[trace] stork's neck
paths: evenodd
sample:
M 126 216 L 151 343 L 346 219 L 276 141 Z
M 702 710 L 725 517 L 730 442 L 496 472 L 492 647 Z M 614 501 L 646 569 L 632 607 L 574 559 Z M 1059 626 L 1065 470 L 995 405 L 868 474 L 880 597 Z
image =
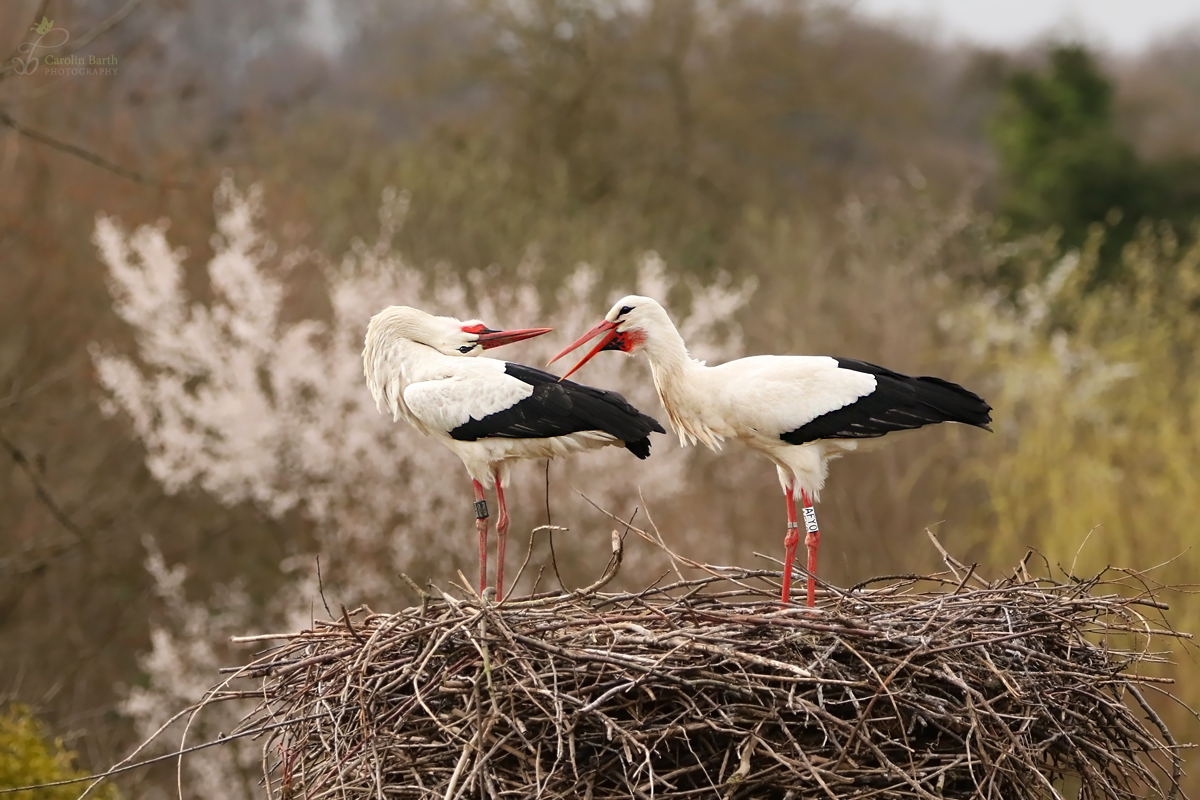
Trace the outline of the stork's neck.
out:
M 643 348 L 649 362 L 657 393 L 668 415 L 669 422 L 680 438 L 681 444 L 699 441 L 717 450 L 722 437 L 709 428 L 701 418 L 690 410 L 703 407 L 700 384 L 707 369 L 704 364 L 691 357 L 682 338 L 673 324 L 668 321 L 665 325 L 648 336 Z
M 404 401 L 403 392 L 410 383 L 428 379 L 437 373 L 439 365 L 452 359 L 429 346 L 401 337 L 389 338 L 375 336 L 369 337 L 364 352 L 364 371 L 368 386 L 380 410 L 386 408 L 391 411 L 394 421 L 403 418 L 417 425 Z
M 660 394 L 664 385 L 675 387 L 685 379 L 690 370 L 703 368 L 701 364 L 693 359 L 688 352 L 684 341 L 675 327 L 669 322 L 648 336 L 643 345 L 643 349 L 650 363 Z

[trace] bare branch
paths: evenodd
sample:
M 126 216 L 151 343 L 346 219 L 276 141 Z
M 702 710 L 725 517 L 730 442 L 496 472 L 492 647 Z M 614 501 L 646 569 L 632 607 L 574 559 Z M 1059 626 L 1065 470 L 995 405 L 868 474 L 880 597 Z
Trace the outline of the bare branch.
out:
M 114 163 L 97 154 L 22 125 L 5 112 L 0 109 L 0 123 L 29 138 L 74 156 L 119 176 L 140 184 L 171 189 L 191 189 L 194 185 L 189 182 L 163 181 L 146 176 L 141 173 Z
M 86 535 L 67 514 L 47 488 L 25 454 L 7 436 L 0 428 L 0 448 L 4 449 L 25 474 L 33 487 L 36 495 L 40 501 L 50 512 L 63 528 L 69 532 L 79 543 L 87 539 Z
M 90 31 L 77 40 L 74 47 L 67 51 L 66 55 L 72 54 L 82 49 L 100 36 L 104 34 L 123 21 L 139 6 L 145 1 L 143 0 L 129 0 L 124 6 Z

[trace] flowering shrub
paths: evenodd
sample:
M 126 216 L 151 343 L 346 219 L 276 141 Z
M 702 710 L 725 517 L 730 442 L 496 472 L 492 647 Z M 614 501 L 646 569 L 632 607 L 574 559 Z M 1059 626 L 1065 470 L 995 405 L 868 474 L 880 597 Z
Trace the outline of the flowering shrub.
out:
M 945 315 L 942 321 L 956 340 L 969 343 L 973 361 L 988 373 L 998 437 L 982 449 L 978 472 L 987 490 L 991 519 L 986 521 L 995 553 L 1009 559 L 1030 545 L 1084 574 L 1111 564 L 1141 568 L 1182 556 L 1166 570 L 1171 573 L 1188 563 L 1197 452 L 1192 429 L 1200 384 L 1191 354 L 1200 336 L 1195 310 L 1200 291 L 1200 247 L 1181 248 L 1147 228 L 1125 252 L 1126 279 L 1119 283 L 1088 288 L 1099 264 L 1100 234 L 1080 253 L 1070 252 L 1055 261 L 1043 279 L 1029 281 L 1013 299 L 991 290 Z
M 474 557 L 470 482 L 458 459 L 439 444 L 379 413 L 364 383 L 360 352 L 368 318 L 387 304 L 404 304 L 501 327 L 553 326 L 557 332 L 507 349 L 500 355 L 538 366 L 607 311 L 612 300 L 631 292 L 691 301 L 676 305 L 676 321 L 697 358 L 723 360 L 741 355 L 741 332 L 734 319 L 755 287 L 720 277 L 713 285 L 677 281 L 653 252 L 642 258 L 635 286 L 620 287 L 602 300 L 597 271 L 582 263 L 566 274 L 549 305 L 536 287 L 544 281 L 538 261 L 530 257 L 508 278 L 495 268 L 462 276 L 444 269 L 433 276 L 407 263 L 392 247 L 392 238 L 402 223 L 408 199 L 389 191 L 383 198 L 380 235 L 373 244 L 359 242 L 336 264 L 304 251 L 281 253 L 260 227 L 261 194 L 257 188 L 242 192 L 227 178 L 216 191 L 216 231 L 208 273 L 214 299 L 207 305 L 191 301 L 183 287 L 185 253 L 169 244 L 165 224 L 126 232 L 115 220 L 100 216 L 94 238 L 108 271 L 115 310 L 136 334 L 137 355 L 95 345 L 93 356 L 108 413 L 123 415 L 146 450 L 147 467 L 168 491 L 199 487 L 224 504 L 252 503 L 273 517 L 297 512 L 317 525 L 320 552 L 338 555 L 322 561 L 324 593 L 347 604 L 394 595 L 398 572 L 431 576 L 444 586 Z M 132 690 L 125 707 L 147 736 L 177 709 L 195 702 L 214 681 L 222 643 L 229 635 L 272 625 L 304 625 L 318 594 L 314 554 L 296 554 L 280 566 L 291 577 L 268 609 L 254 608 L 231 573 L 229 585 L 213 599 L 190 603 L 183 593 L 184 566 L 168 567 L 151 541 L 147 566 L 164 601 L 165 615 L 143 664 L 150 685 Z M 641 463 L 616 447 L 566 460 L 551 489 L 556 519 L 579 533 L 599 523 L 605 535 L 589 539 L 573 535 L 574 547 L 607 555 L 609 522 L 567 488 L 576 485 L 601 506 L 617 512 L 638 503 L 638 491 L 660 503 L 685 487 L 689 460 L 669 435 L 653 437 L 653 458 Z M 234 756 L 230 747 L 189 759 L 195 795 L 230 797 L 234 783 L 252 786 L 253 747 L 244 747 Z M 595 360 L 581 380 L 625 393 L 632 403 L 664 420 L 643 360 L 613 357 Z M 322 265 L 332 312 L 327 320 L 285 321 L 283 312 L 293 269 L 308 258 Z M 529 465 L 517 468 L 510 494 L 516 533 L 542 506 L 543 483 Z M 208 728 L 228 730 L 229 720 L 214 719 Z M 635 553 L 626 573 L 638 574 Z

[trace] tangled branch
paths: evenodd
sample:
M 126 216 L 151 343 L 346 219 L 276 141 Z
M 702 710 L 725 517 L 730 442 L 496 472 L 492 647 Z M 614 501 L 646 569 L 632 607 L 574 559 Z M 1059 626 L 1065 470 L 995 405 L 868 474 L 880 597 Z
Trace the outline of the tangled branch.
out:
M 990 583 L 949 572 L 836 594 L 817 612 L 778 605 L 773 572 L 730 570 L 639 592 L 546 594 L 497 604 L 464 594 L 427 597 L 423 606 L 392 615 L 360 610 L 302 632 L 241 640 L 283 642 L 233 674 L 256 681 L 252 690 L 222 692 L 217 699 L 257 698 L 260 702 L 235 734 L 262 732 L 265 779 L 272 797 L 623 797 L 1026 798 L 1179 798 L 1182 751 L 1142 693 L 1148 689 L 1169 698 L 1168 679 L 1146 674 L 1145 667 L 1167 661 L 1159 643 L 1182 636 L 1161 622 L 1160 604 L 1144 589 L 1102 576 L 1085 582 L 1030 578 L 1024 564 L 1011 578 Z

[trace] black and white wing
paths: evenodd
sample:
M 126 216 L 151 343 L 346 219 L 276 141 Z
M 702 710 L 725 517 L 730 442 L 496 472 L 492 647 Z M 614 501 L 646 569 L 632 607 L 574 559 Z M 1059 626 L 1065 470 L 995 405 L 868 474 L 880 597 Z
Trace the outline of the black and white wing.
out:
M 837 358 L 837 369 L 851 371 L 871 376 L 875 380 L 874 388 L 840 407 L 821 414 L 798 426 L 782 433 L 780 438 L 791 444 L 801 444 L 821 439 L 872 438 L 896 431 L 912 429 L 941 422 L 957 422 L 990 430 L 990 406 L 981 397 L 957 384 L 930 376 L 910 377 L 867 362 Z
M 469 441 L 492 438 L 549 438 L 589 431 L 602 431 L 620 441 L 641 459 L 649 455 L 649 433 L 664 431 L 655 419 L 638 411 L 619 394 L 559 379 L 550 373 L 515 363 L 481 358 L 462 361 L 463 367 L 454 369 L 454 375 L 409 385 L 404 394 L 406 403 L 423 423 L 438 428 L 456 440 Z

